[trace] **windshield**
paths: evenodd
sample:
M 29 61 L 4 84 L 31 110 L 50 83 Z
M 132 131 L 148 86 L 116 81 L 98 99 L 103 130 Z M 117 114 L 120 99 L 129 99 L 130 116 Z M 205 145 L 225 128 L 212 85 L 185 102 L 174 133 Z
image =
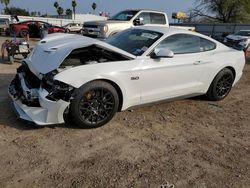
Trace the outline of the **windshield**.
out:
M 235 35 L 246 36 L 250 36 L 250 31 L 240 31 L 235 34 Z
M 7 19 L 0 19 L 0 24 L 8 24 L 9 20 Z
M 127 21 L 131 20 L 138 12 L 139 11 L 124 11 L 120 12 L 115 15 L 108 20 L 114 20 Z
M 106 42 L 114 46 L 123 50 L 136 56 L 140 56 L 154 43 L 164 34 L 158 32 L 140 29 L 130 29 L 116 34 L 106 40 Z

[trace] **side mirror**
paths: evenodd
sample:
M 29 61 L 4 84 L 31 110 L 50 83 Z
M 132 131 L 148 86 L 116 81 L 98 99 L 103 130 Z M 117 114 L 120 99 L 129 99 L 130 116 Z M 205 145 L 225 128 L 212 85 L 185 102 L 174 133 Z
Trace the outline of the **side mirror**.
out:
M 160 58 L 173 58 L 174 56 L 174 55 L 173 51 L 166 49 L 161 49 L 156 53 L 152 53 L 154 54 L 150 57 L 155 59 Z
M 135 25 L 143 25 L 143 21 L 144 21 L 142 17 L 137 17 L 136 19 L 135 17 L 134 24 Z

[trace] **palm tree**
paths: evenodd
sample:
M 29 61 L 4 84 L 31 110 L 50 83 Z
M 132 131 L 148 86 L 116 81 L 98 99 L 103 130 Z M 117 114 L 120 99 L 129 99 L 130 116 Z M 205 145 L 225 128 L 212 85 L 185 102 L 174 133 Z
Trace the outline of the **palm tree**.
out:
M 70 9 L 66 9 L 66 15 L 68 16 L 72 16 L 72 10 Z
M 92 4 L 93 13 L 95 14 L 95 10 L 97 7 L 97 5 L 94 1 Z
M 72 5 L 74 17 L 75 20 L 75 16 L 76 8 L 77 4 L 75 0 L 72 0 Z
M 59 16 L 63 14 L 64 10 L 63 8 L 59 6 L 57 9 L 57 12 Z
M 57 11 L 58 10 L 59 4 L 56 0 L 54 3 L 54 6 Z
M 9 5 L 10 1 L 11 0 L 0 0 L 0 3 L 5 4 L 6 7 Z

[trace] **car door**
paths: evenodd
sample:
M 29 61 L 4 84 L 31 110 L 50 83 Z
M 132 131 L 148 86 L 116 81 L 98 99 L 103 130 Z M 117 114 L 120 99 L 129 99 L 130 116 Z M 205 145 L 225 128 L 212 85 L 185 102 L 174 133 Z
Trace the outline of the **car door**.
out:
M 27 25 L 29 29 L 29 32 L 30 36 L 34 37 L 35 36 L 36 38 L 39 34 L 38 23 L 37 21 L 30 21 Z
M 70 31 L 75 32 L 76 28 L 76 24 L 74 23 L 73 22 L 70 26 Z
M 184 34 L 174 34 L 176 35 L 169 36 L 158 45 L 156 47 L 152 53 L 156 53 L 162 49 L 168 49 L 174 52 L 175 55 L 171 58 L 157 58 L 157 59 L 147 56 L 142 66 L 139 74 L 141 86 L 141 103 L 146 103 L 166 99 L 174 98 L 184 96 L 188 96 L 197 94 L 200 83 L 200 79 L 204 71 L 204 66 L 200 66 L 204 62 L 209 62 L 211 57 L 208 56 L 203 53 L 200 44 L 200 38 L 194 35 Z
M 71 31 L 77 32 L 78 30 L 79 32 L 79 24 L 73 23 L 71 27 Z

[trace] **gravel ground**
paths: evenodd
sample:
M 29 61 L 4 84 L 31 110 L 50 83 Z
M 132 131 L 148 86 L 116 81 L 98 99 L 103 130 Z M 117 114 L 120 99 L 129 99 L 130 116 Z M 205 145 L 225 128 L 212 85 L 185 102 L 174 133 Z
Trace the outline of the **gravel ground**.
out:
M 118 113 L 112 121 L 105 126 L 97 129 L 85 130 L 79 129 L 73 125 L 64 125 L 52 127 L 37 128 L 18 121 L 10 106 L 10 100 L 7 94 L 7 87 L 21 62 L 17 62 L 11 65 L 6 62 L 0 62 L 0 171 L 0 187 L 139 187 L 159 187 L 163 185 L 172 184 L 176 187 L 195 187 L 199 188 L 220 187 L 250 187 L 250 130 L 249 126 L 250 118 L 250 64 L 246 64 L 243 77 L 226 99 L 220 102 L 209 102 L 202 98 L 194 98 L 165 103 Z

